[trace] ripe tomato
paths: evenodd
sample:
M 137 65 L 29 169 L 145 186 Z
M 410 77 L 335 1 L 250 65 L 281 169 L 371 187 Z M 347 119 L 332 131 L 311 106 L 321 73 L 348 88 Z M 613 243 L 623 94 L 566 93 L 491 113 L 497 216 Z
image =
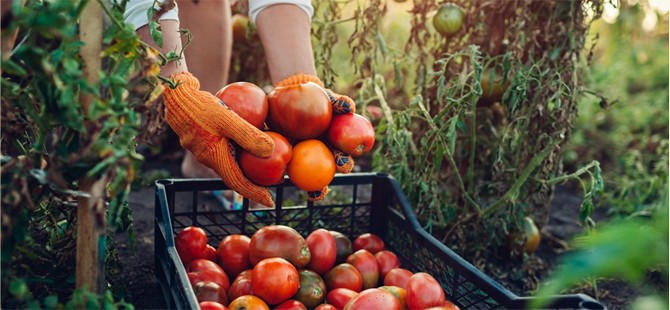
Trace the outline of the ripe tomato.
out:
M 270 128 L 284 135 L 298 140 L 316 138 L 326 131 L 332 119 L 332 109 L 330 101 L 324 89 L 317 84 L 310 82 L 291 86 L 273 88 L 268 97 L 269 106 L 268 121 Z
M 253 295 L 246 295 L 235 298 L 228 306 L 230 310 L 269 310 L 269 307 L 265 301 L 258 297 Z
M 228 289 L 230 283 L 228 277 L 222 268 L 217 264 L 212 261 L 205 259 L 196 259 L 189 264 L 187 268 L 187 274 L 192 285 L 196 284 L 202 281 L 208 281 L 215 282 L 226 290 Z
M 224 102 L 227 106 L 241 117 L 254 126 L 260 129 L 264 128 L 264 122 L 267 116 L 269 107 L 266 93 L 257 85 L 247 82 L 236 82 L 227 85 L 220 89 L 215 95 Z
M 409 309 L 422 309 L 437 306 L 443 306 L 446 300 L 444 290 L 437 280 L 427 273 L 423 272 L 419 272 L 411 276 L 408 281 L 406 291 L 407 289 L 406 302 Z
M 217 257 L 217 250 L 212 246 L 208 244 L 205 251 L 205 257 L 202 258 L 212 261 L 216 261 Z
M 329 291 L 326 298 L 328 303 L 332 305 L 338 309 L 343 309 L 349 301 L 356 297 L 359 293 L 353 290 L 345 288 L 336 288 Z
M 539 231 L 532 218 L 528 217 L 524 217 L 523 224 L 524 231 L 525 241 L 524 251 L 528 254 L 535 252 L 541 240 L 541 235 Z
M 405 289 L 395 286 L 380 286 L 379 289 L 387 291 L 394 295 L 399 301 L 401 309 L 407 309 L 406 300 L 405 302 L 406 297 L 406 293 L 407 293 Z
M 327 272 L 324 276 L 324 280 L 328 291 L 338 288 L 347 288 L 356 292 L 361 292 L 363 285 L 363 278 L 360 272 L 353 265 L 346 263 L 341 264 L 337 265 Z
M 324 143 L 316 139 L 309 139 L 297 143 L 293 148 L 293 154 L 287 170 L 290 180 L 298 187 L 306 191 L 315 191 L 320 190 L 329 184 L 334 177 L 336 170 L 335 160 L 333 154 Z
M 291 159 L 292 155 L 292 147 L 288 140 L 278 133 L 267 131 L 266 133 L 273 139 L 275 146 L 273 153 L 268 157 L 259 157 L 244 149 L 241 152 L 239 160 L 240 167 L 245 176 L 255 183 L 262 186 L 269 186 L 279 184 L 283 182 L 286 169 L 288 163 Z
M 361 292 L 344 307 L 345 310 L 355 310 L 359 309 L 363 310 L 368 309 L 372 309 L 399 310 L 401 306 L 399 300 L 394 295 L 387 291 L 376 288 L 370 288 Z
M 456 305 L 450 301 L 446 300 L 444 306 L 431 307 L 424 310 L 460 310 L 460 308 Z
M 269 304 L 274 305 L 278 304 L 292 297 L 298 291 L 300 283 L 298 272 L 292 264 L 283 258 L 276 257 L 265 259 L 256 264 L 252 271 L 251 277 L 252 289 L 255 295 L 261 298 Z
M 366 250 L 362 249 L 353 253 L 348 257 L 346 262 L 352 265 L 358 269 L 363 279 L 363 289 L 373 288 L 377 286 L 379 279 L 379 267 L 377 262 L 373 254 Z
M 459 31 L 463 23 L 464 15 L 463 10 L 458 6 L 452 3 L 446 3 L 441 6 L 436 14 L 433 18 L 433 24 L 436 30 L 443 35 L 447 36 L 451 36 Z
M 246 35 L 249 21 L 248 17 L 241 14 L 234 14 L 231 19 L 232 28 L 233 42 L 244 42 L 247 40 Z
M 363 155 L 372 149 L 375 141 L 375 131 L 370 121 L 365 117 L 361 115 L 352 113 L 334 116 L 327 132 L 328 141 L 338 149 L 345 153 L 355 157 Z
M 392 252 L 387 250 L 383 250 L 376 253 L 375 258 L 378 264 L 379 268 L 380 275 L 382 278 L 385 277 L 388 272 L 392 269 L 400 267 L 400 262 L 396 255 Z
M 297 293 L 291 298 L 293 298 L 301 302 L 307 307 L 311 309 L 322 303 L 326 294 L 326 286 L 322 276 L 311 270 L 303 269 L 298 272 L 299 274 L 300 286 Z
M 335 265 L 336 255 L 336 247 L 335 238 L 325 229 L 316 229 L 309 234 L 306 239 L 307 244 L 310 250 L 311 258 L 307 268 L 320 274 L 323 274 L 329 270 Z
M 193 288 L 196 298 L 199 302 L 208 301 L 213 301 L 219 303 L 223 305 L 228 304 L 228 300 L 226 290 L 221 286 L 213 282 L 207 281 L 197 282 Z
M 345 235 L 337 231 L 330 231 L 331 235 L 335 238 L 336 246 L 336 264 L 344 263 L 349 255 L 353 253 L 352 248 L 352 244 L 349 238 Z
M 407 282 L 413 274 L 412 272 L 406 269 L 400 268 L 394 268 L 389 271 L 384 278 L 383 283 L 384 286 L 397 286 L 406 289 L 407 287 Z
M 309 249 L 305 240 L 296 230 L 290 227 L 282 225 L 271 225 L 262 228 L 252 235 L 249 246 L 249 256 L 252 266 L 255 266 L 257 263 L 266 258 L 277 257 L 283 258 L 293 264 L 298 268 L 303 268 L 309 263 L 311 256 Z
M 289 299 L 274 307 L 274 310 L 306 310 L 308 309 L 304 304 L 297 300 L 293 299 Z
M 385 245 L 383 240 L 378 236 L 374 234 L 370 233 L 362 234 L 355 239 L 353 243 L 353 250 L 356 251 L 363 249 L 367 250 L 371 253 L 374 254 L 385 249 Z
M 249 257 L 249 250 L 250 238 L 244 235 L 238 234 L 234 234 L 225 237 L 218 245 L 217 254 L 217 258 L 219 263 L 228 276 L 233 280 L 239 273 L 252 267 Z
M 199 302 L 200 310 L 228 310 L 228 308 L 218 302 L 210 301 Z
M 237 275 L 234 279 L 227 292 L 230 300 L 233 300 L 241 296 L 248 295 L 253 295 L 253 291 L 251 283 L 251 275 L 252 269 L 247 270 L 243 271 Z
M 175 238 L 175 247 L 184 266 L 187 266 L 192 260 L 206 257 L 207 239 L 205 231 L 201 228 L 193 226 L 189 226 L 180 231 Z
M 338 310 L 338 308 L 330 304 L 320 304 L 314 309 L 317 310 Z

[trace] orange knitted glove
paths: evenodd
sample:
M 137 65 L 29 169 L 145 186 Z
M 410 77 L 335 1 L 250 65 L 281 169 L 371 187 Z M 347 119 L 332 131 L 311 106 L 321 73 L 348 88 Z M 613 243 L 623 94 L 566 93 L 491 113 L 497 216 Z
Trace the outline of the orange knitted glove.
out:
M 323 82 L 317 77 L 313 75 L 303 74 L 299 73 L 288 77 L 279 82 L 274 84 L 275 87 L 291 86 L 308 82 L 313 82 L 319 85 L 324 89 L 330 100 L 333 112 L 334 115 L 353 113 L 355 112 L 355 102 L 349 97 L 345 95 L 340 95 L 333 92 L 329 89 L 325 88 Z M 353 157 L 341 151 L 331 147 L 335 160 L 337 172 L 346 174 L 352 171 L 355 163 Z M 313 201 L 318 201 L 324 199 L 329 191 L 327 186 L 322 189 L 323 190 L 308 192 L 308 200 Z
M 173 89 L 167 86 L 164 92 L 166 111 L 166 120 L 171 127 L 179 137 L 181 145 L 192 152 L 197 161 L 212 169 L 221 177 L 225 184 L 243 196 L 268 207 L 273 207 L 274 203 L 268 189 L 254 184 L 244 176 L 235 160 L 235 148 L 228 138 L 236 142 L 243 148 L 260 157 L 269 157 L 275 148 L 272 138 L 247 122 L 226 106 L 216 97 L 210 93 L 200 90 L 199 81 L 187 71 L 170 76 L 178 85 Z

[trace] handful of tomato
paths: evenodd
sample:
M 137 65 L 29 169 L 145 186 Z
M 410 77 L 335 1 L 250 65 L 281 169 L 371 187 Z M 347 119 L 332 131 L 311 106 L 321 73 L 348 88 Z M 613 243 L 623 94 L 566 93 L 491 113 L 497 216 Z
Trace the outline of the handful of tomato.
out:
M 334 152 L 338 151 L 354 157 L 360 156 L 370 151 L 374 145 L 375 137 L 374 129 L 369 119 L 359 114 L 354 113 L 334 115 L 330 100 L 322 87 L 311 82 L 285 87 L 276 87 L 268 95 L 257 85 L 246 82 L 236 82 L 225 86 L 216 94 L 224 103 L 244 119 L 270 135 L 275 143 L 275 151 L 268 157 L 262 158 L 254 155 L 245 150 L 240 151 L 239 162 L 241 170 L 248 179 L 261 186 L 269 186 L 281 183 L 286 173 L 297 187 L 309 192 L 323 190 L 332 180 L 336 172 L 336 160 Z
M 447 299 L 443 289 L 436 279 L 426 272 L 415 272 L 402 268 L 398 256 L 385 247 L 384 241 L 375 234 L 368 233 L 360 235 L 352 241 L 340 232 L 317 228 L 305 238 L 290 226 L 272 225 L 261 228 L 249 238 L 243 235 L 229 235 L 219 243 L 214 259 L 208 259 L 207 236 L 200 227 L 188 227 L 178 233 L 176 239 L 176 249 L 186 268 L 189 279 L 201 309 L 429 309 L 460 309 Z M 201 246 L 203 238 L 206 246 Z

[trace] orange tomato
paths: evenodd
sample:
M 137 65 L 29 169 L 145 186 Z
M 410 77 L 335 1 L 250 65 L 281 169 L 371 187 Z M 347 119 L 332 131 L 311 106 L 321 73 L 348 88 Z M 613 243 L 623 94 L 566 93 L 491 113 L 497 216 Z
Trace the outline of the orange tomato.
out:
M 252 295 L 245 295 L 237 298 L 232 301 L 227 307 L 231 310 L 269 310 L 269 306 L 260 298 L 256 296 Z
M 321 141 L 314 139 L 309 139 L 297 143 L 293 148 L 292 160 L 288 164 L 288 175 L 291 181 L 298 187 L 306 191 L 316 191 L 321 189 L 328 185 L 334 177 L 336 169 L 334 157 L 328 147 Z

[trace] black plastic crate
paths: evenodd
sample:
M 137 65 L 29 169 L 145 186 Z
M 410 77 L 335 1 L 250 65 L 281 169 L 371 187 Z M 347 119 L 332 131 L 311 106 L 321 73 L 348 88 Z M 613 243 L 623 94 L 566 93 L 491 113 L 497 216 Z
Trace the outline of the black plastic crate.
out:
M 306 237 L 314 229 L 321 228 L 340 231 L 352 239 L 363 233 L 370 232 L 381 236 L 387 248 L 397 254 L 401 261 L 401 266 L 414 272 L 426 271 L 440 282 L 448 299 L 463 309 L 523 309 L 533 297 L 521 297 L 511 292 L 473 266 L 432 236 L 421 227 L 397 182 L 390 175 L 378 173 L 353 173 L 336 176 L 330 185 L 332 191 L 325 201 L 312 203 L 307 201 L 298 189 L 287 178 L 282 185 L 269 187 L 276 195 L 276 205 L 275 209 L 249 210 L 249 200 L 244 199 L 242 210 L 229 210 L 222 207 L 220 203 L 204 192 L 214 190 L 228 190 L 221 180 L 207 179 L 169 179 L 156 181 L 155 253 L 156 261 L 155 273 L 162 287 L 169 308 L 197 309 L 198 305 L 185 271 L 174 246 L 174 237 L 179 230 L 191 225 L 196 225 L 207 231 L 209 243 L 215 247 L 226 235 L 240 233 L 250 236 L 261 227 L 276 224 L 291 226 Z M 605 309 L 603 305 L 585 294 L 558 295 L 549 308 L 576 309 Z

